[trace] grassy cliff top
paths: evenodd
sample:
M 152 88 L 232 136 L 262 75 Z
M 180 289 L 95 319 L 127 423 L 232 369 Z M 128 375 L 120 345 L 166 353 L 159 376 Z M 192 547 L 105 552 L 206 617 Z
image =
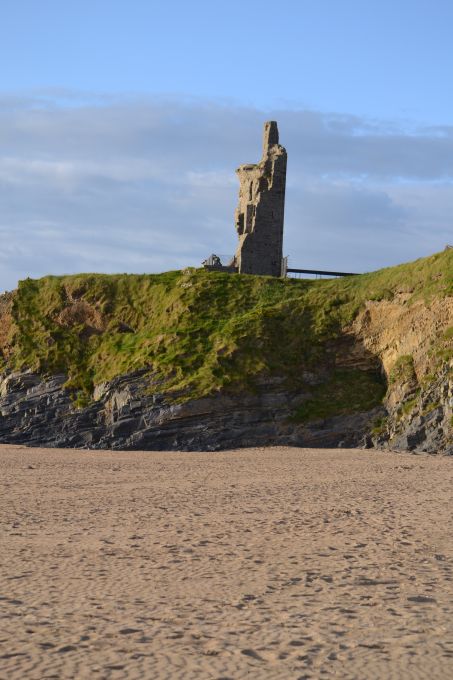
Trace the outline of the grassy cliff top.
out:
M 317 364 L 325 355 L 325 343 L 337 337 L 368 300 L 389 300 L 402 293 L 408 294 L 407 304 L 422 298 L 428 302 L 434 297 L 453 296 L 453 249 L 410 263 L 354 277 L 325 280 L 300 280 L 228 274 L 191 269 L 155 275 L 114 275 L 86 274 L 70 276 L 50 276 L 37 280 L 22 280 L 11 298 L 0 297 L 0 360 L 4 368 L 17 369 L 26 367 L 44 374 L 63 373 L 68 374 L 68 384 L 81 402 L 90 397 L 93 386 L 127 372 L 144 368 L 164 379 L 167 387 L 190 392 L 190 396 L 199 396 L 223 387 L 252 386 L 258 375 L 269 374 L 282 376 L 295 386 L 300 383 L 302 372 Z

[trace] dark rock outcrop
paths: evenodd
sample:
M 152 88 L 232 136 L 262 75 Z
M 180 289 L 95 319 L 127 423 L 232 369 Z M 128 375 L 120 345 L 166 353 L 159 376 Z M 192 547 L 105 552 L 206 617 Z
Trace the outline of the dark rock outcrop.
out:
M 368 412 L 345 416 L 337 416 L 302 425 L 292 421 L 290 416 L 307 396 L 300 393 L 291 393 L 283 389 L 279 380 L 263 382 L 255 393 L 222 393 L 181 403 L 158 389 L 151 391 L 149 381 L 142 371 L 119 377 L 97 388 L 94 403 L 78 410 L 72 403 L 69 392 L 63 387 L 67 376 L 61 375 L 46 379 L 30 372 L 9 374 L 0 383 L 0 442 L 34 446 L 161 450 L 216 450 L 235 447 L 282 444 L 315 447 L 356 446 L 363 445 L 371 424 L 385 412 L 379 407 Z
M 382 432 L 372 437 L 372 444 L 378 447 L 418 452 L 443 453 L 453 455 L 453 379 L 451 366 L 445 365 L 435 378 L 425 385 L 412 381 L 397 385 L 387 402 L 387 416 L 382 422 Z

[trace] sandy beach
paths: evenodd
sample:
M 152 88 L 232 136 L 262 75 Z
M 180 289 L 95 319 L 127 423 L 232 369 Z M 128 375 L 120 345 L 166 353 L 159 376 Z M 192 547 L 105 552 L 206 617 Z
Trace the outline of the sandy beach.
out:
M 32 449 L 0 445 L 1 480 L 0 680 L 92 678 L 106 679 L 203 678 L 220 680 L 246 678 L 453 678 L 453 543 L 452 534 L 453 458 L 368 451 L 273 448 L 210 453 L 114 452 Z

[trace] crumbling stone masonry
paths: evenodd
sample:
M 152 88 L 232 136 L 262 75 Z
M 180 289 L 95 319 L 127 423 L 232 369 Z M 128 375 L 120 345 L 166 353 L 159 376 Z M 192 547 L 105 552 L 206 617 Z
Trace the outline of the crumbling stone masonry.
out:
M 285 148 L 279 145 L 278 127 L 276 121 L 269 121 L 264 124 L 263 155 L 259 163 L 241 165 L 236 172 L 240 180 L 239 202 L 235 215 L 235 224 L 239 237 L 239 242 L 234 259 L 234 263 L 240 273 L 278 276 L 282 276 L 282 252 L 287 156 Z

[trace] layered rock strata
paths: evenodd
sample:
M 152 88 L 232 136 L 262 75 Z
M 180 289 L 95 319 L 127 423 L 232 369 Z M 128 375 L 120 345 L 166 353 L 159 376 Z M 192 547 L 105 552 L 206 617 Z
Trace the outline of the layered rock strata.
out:
M 291 421 L 290 415 L 310 394 L 293 393 L 283 390 L 278 380 L 264 382 L 254 394 L 223 394 L 180 402 L 160 391 L 150 392 L 149 379 L 141 371 L 119 377 L 96 390 L 96 400 L 90 406 L 80 409 L 75 408 L 64 385 L 67 376 L 59 375 L 46 380 L 33 373 L 14 373 L 4 377 L 0 385 L 0 442 L 35 446 L 125 449 L 180 450 L 215 450 L 237 447 L 280 444 L 317 447 L 356 446 L 362 444 L 370 426 L 384 412 L 380 408 L 348 416 L 338 416 L 304 425 Z
M 14 373 L 4 377 L 0 384 L 0 442 L 34 446 L 161 450 L 213 450 L 249 446 L 272 445 L 290 445 L 308 447 L 372 447 L 421 452 L 453 454 L 452 428 L 453 386 L 450 370 L 446 368 L 425 390 L 406 384 L 392 392 L 393 399 L 366 412 L 329 417 L 302 424 L 294 421 L 290 416 L 311 394 L 290 392 L 282 388 L 278 380 L 263 382 L 255 393 L 232 394 L 222 393 L 181 403 L 158 389 L 151 393 L 143 371 L 119 377 L 97 389 L 95 401 L 87 407 L 79 409 L 75 407 L 64 385 L 67 376 L 59 375 L 46 380 L 33 373 Z

